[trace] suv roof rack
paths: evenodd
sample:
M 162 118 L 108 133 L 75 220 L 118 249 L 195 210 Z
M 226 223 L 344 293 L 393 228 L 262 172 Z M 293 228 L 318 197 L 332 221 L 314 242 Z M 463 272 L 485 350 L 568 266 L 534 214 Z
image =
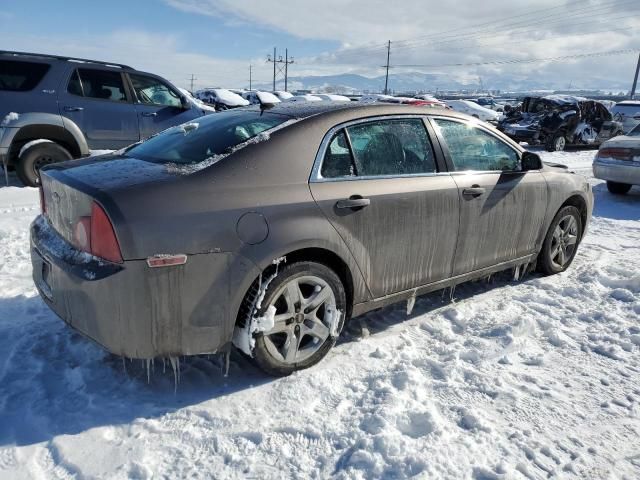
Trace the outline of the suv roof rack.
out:
M 30 56 L 33 57 L 49 58 L 64 61 L 71 61 L 97 64 L 121 68 L 121 69 L 134 70 L 132 67 L 122 64 L 111 62 L 107 62 L 94 60 L 75 57 L 46 54 L 24 52 L 10 51 L 0 50 L 0 55 Z

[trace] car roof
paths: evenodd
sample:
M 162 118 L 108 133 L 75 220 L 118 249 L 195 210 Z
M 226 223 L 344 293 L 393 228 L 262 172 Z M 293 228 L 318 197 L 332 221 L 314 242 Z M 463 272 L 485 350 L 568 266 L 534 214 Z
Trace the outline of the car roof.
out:
M 345 114 L 345 116 L 366 116 L 407 114 L 416 115 L 440 115 L 463 118 L 469 118 L 458 113 L 443 109 L 426 108 L 422 106 L 415 106 L 402 104 L 351 102 L 318 101 L 316 102 L 282 102 L 266 109 L 270 113 L 287 116 L 293 119 L 303 119 L 316 116 L 324 116 L 330 114 Z M 260 110 L 261 106 L 253 106 L 245 108 L 249 109 Z
M 48 61 L 52 60 L 61 61 L 67 61 L 81 63 L 102 65 L 103 66 L 119 68 L 125 70 L 136 70 L 129 66 L 113 62 L 108 62 L 90 59 L 75 57 L 46 54 L 25 52 L 10 51 L 0 50 L 0 56 L 10 60 L 25 60 L 29 59 L 31 60 Z

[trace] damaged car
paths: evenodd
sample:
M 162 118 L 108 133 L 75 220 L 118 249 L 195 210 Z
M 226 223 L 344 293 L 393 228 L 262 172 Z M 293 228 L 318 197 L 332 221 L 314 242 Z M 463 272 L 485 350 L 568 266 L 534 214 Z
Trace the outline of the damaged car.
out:
M 31 252 L 34 282 L 45 303 L 69 325 L 116 355 L 147 360 L 219 352 L 227 355 L 233 344 L 269 374 L 284 375 L 312 366 L 327 355 L 349 318 L 404 300 L 409 313 L 417 296 L 509 269 L 522 273 L 534 269 L 551 275 L 569 268 L 587 228 L 594 201 L 586 178 L 541 162 L 540 158 L 481 121 L 456 112 L 403 105 L 338 102 L 281 103 L 269 108 L 252 107 L 226 111 L 171 128 L 144 142 L 110 155 L 44 167 L 41 188 L 42 213 L 31 224 Z
M 547 151 L 562 151 L 568 146 L 598 146 L 605 141 L 622 133 L 623 127 L 621 123 L 614 120 L 608 109 L 600 102 L 584 98 L 565 95 L 550 95 L 543 97 L 526 97 L 523 101 L 521 109 L 511 112 L 499 123 L 498 128 L 514 140 L 520 142 L 526 142 L 530 145 L 543 145 Z

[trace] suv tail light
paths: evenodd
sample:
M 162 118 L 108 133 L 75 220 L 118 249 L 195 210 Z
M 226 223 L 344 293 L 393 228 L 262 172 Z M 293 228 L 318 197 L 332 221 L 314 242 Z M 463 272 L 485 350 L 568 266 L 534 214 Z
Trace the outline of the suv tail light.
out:
M 597 156 L 601 158 L 611 158 L 619 160 L 631 160 L 633 156 L 633 150 L 629 148 L 611 147 L 604 147 L 599 150 Z
M 75 246 L 80 249 L 97 257 L 116 263 L 123 263 L 120 249 L 112 224 L 101 206 L 94 201 L 91 208 L 91 215 L 80 217 L 74 227 L 74 232 L 73 236 Z

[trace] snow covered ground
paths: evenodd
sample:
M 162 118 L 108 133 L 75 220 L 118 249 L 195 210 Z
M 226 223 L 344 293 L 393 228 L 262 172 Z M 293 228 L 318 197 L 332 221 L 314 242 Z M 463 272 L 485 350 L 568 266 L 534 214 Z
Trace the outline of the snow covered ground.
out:
M 172 370 L 156 363 L 149 385 L 143 366 L 112 357 L 65 326 L 39 299 L 30 280 L 28 225 L 38 211 L 37 190 L 15 186 L 0 188 L 0 478 L 261 478 L 444 478 L 449 479 L 640 478 L 640 188 L 623 197 L 613 197 L 601 182 L 594 180 L 596 203 L 592 225 L 571 269 L 554 277 L 529 276 L 517 283 L 507 274 L 456 288 L 452 303 L 448 292 L 419 298 L 409 318 L 403 306 L 389 307 L 354 321 L 330 356 L 316 367 L 284 379 L 268 379 L 238 355 L 233 355 L 230 376 L 224 379 L 216 359 L 198 358 L 182 360 L 182 380 L 175 394 Z M 541 155 L 589 174 L 593 151 Z

